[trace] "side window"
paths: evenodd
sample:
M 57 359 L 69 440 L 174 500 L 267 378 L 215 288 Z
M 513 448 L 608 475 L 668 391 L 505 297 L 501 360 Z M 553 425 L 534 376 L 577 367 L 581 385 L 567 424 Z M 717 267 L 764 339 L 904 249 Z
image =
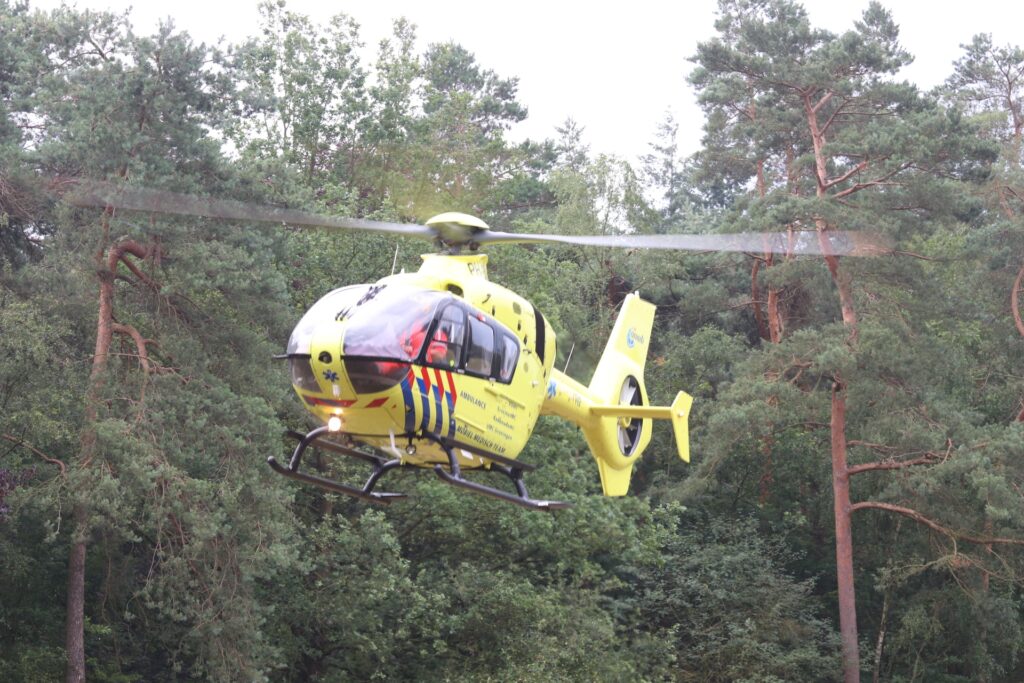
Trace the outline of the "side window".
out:
M 470 339 L 466 367 L 468 373 L 485 377 L 491 377 L 495 348 L 495 334 L 493 328 L 483 321 L 471 316 L 469 322 Z
M 500 381 L 505 382 L 510 382 L 515 370 L 518 358 L 519 346 L 515 337 L 504 333 L 501 337 L 501 350 L 499 376 Z
M 433 334 L 426 350 L 425 359 L 427 364 L 441 367 L 454 369 L 460 367 L 466 331 L 466 315 L 458 305 L 449 305 L 443 309 L 436 323 Z

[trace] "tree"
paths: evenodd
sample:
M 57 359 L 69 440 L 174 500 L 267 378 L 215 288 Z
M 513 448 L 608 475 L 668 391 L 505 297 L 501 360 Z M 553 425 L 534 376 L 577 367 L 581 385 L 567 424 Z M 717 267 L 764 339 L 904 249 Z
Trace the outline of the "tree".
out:
M 50 67 L 44 55 L 49 40 L 32 30 L 32 20 L 26 5 L 9 3 L 5 0 L 0 5 L 0 31 L 6 36 L 0 49 L 0 268 L 10 265 L 17 266 L 32 258 L 39 258 L 39 243 L 53 228 L 45 222 L 44 200 L 34 180 L 21 173 L 25 145 L 40 140 L 38 121 L 31 116 L 33 92 Z
M 850 476 L 864 472 L 934 463 L 938 446 L 922 448 L 928 455 L 915 461 L 848 464 L 849 432 L 848 399 L 857 381 L 874 388 L 890 371 L 904 377 L 904 371 L 888 364 L 882 369 L 869 360 L 876 352 L 860 338 L 866 328 L 891 339 L 900 327 L 866 295 L 885 285 L 877 279 L 888 267 L 853 266 L 828 252 L 828 232 L 867 224 L 906 237 L 926 226 L 916 221 L 915 211 L 935 218 L 943 209 L 940 191 L 945 178 L 957 177 L 970 140 L 958 123 L 909 85 L 887 79 L 910 58 L 899 46 L 897 29 L 887 11 L 872 3 L 854 29 L 838 36 L 812 28 L 802 7 L 789 2 L 722 2 L 717 25 L 721 36 L 699 46 L 694 82 L 706 89 L 712 112 L 712 139 L 723 139 L 723 150 L 739 147 L 733 172 L 754 182 L 755 196 L 744 204 L 737 225 L 771 228 L 778 224 L 816 230 L 825 254 L 824 261 L 838 297 L 838 311 L 845 337 L 834 327 L 823 335 L 803 335 L 784 351 L 789 360 L 764 368 L 769 385 L 783 381 L 804 387 L 805 372 L 813 367 L 816 381 L 831 385 L 828 418 L 832 466 L 839 609 L 846 681 L 859 680 L 859 659 L 855 608 L 851 512 L 869 507 L 892 509 L 869 501 L 850 503 Z M 765 171 L 767 159 L 777 159 L 774 188 L 770 190 Z M 864 413 L 856 419 L 860 430 L 867 426 Z M 772 393 L 774 401 L 787 400 L 784 393 Z
M 270 273 L 274 245 L 255 235 L 200 231 L 195 223 L 150 219 L 144 228 L 112 211 L 73 211 L 59 207 L 45 219 L 60 229 L 43 245 L 43 262 L 18 274 L 5 297 L 5 315 L 24 309 L 65 323 L 54 330 L 26 328 L 45 346 L 37 351 L 71 377 L 88 366 L 80 384 L 60 381 L 77 397 L 72 406 L 34 404 L 33 409 L 66 418 L 60 431 L 24 433 L 24 413 L 11 411 L 0 429 L 19 448 L 60 465 L 58 483 L 33 488 L 45 494 L 51 516 L 69 507 L 72 521 L 59 528 L 68 544 L 66 630 L 67 680 L 84 680 L 87 668 L 120 667 L 124 662 L 96 657 L 99 649 L 134 637 L 119 616 L 127 612 L 163 625 L 147 641 L 164 651 L 144 668 L 185 668 L 214 677 L 265 669 L 263 633 L 252 625 L 261 609 L 253 586 L 289 559 L 287 548 L 276 545 L 284 518 L 283 497 L 261 485 L 248 449 L 268 450 L 279 442 L 276 418 L 272 409 L 284 389 L 275 379 L 254 381 L 251 370 L 271 353 L 262 334 L 223 322 L 246 320 L 265 330 L 281 325 L 285 291 L 279 278 L 252 279 L 251 272 Z M 40 127 L 38 142 L 21 150 L 31 168 L 65 180 L 81 175 L 195 190 L 198 182 L 214 183 L 223 173 L 218 145 L 206 133 L 217 114 L 219 82 L 209 64 L 210 52 L 166 25 L 153 37 L 137 36 L 117 17 L 58 10 L 49 15 L 35 14 L 25 28 L 47 67 L 26 109 Z M 29 382 L 28 399 L 48 380 L 45 373 Z M 91 358 L 87 364 L 64 367 L 64 356 Z
M 357 23 L 342 13 L 334 16 L 327 27 L 316 26 L 306 16 L 287 10 L 284 1 L 264 0 L 259 6 L 262 22 L 262 37 L 245 42 L 233 54 L 231 76 L 236 80 L 241 108 L 238 116 L 231 118 L 228 128 L 231 139 L 243 152 L 257 157 L 278 158 L 299 170 L 310 185 L 323 185 L 326 177 L 334 174 L 351 177 L 358 159 L 357 139 L 367 108 L 365 85 L 366 74 L 358 58 L 359 43 Z
M 1024 50 L 1016 46 L 994 47 L 991 35 L 976 35 L 970 44 L 962 45 L 965 55 L 954 63 L 954 72 L 945 84 L 945 98 L 974 119 L 983 135 L 999 147 L 999 155 L 979 193 L 990 209 L 1002 217 L 1002 221 L 991 221 L 978 240 L 980 249 L 992 252 L 991 262 L 995 269 L 1016 268 L 1009 299 L 1011 315 L 1018 333 L 1024 337 L 1024 322 L 1020 298 L 1024 282 L 1024 256 L 1013 246 L 1018 240 L 1007 240 L 1005 233 L 1019 236 L 1024 212 L 1024 109 Z M 1024 420 L 1024 402 L 1017 414 L 1018 421 Z M 1008 258 L 1012 263 L 999 263 Z
M 808 583 L 798 583 L 780 570 L 785 551 L 764 541 L 751 521 L 724 525 L 713 518 L 687 513 L 681 516 L 665 551 L 667 563 L 641 573 L 641 610 L 645 617 L 644 628 L 652 630 L 656 638 L 670 641 L 675 654 L 675 672 L 670 680 L 732 681 L 743 680 L 835 681 L 839 646 L 827 623 L 815 616 Z
M 442 211 L 459 210 L 479 213 L 500 181 L 513 178 L 526 163 L 528 146 L 518 150 L 505 142 L 504 134 L 510 126 L 526 117 L 526 109 L 516 100 L 517 84 L 515 78 L 502 78 L 489 69 L 482 68 L 471 53 L 455 43 L 429 45 L 421 59 L 416 95 L 422 106 L 411 129 L 412 135 L 398 166 L 402 173 L 391 172 L 387 189 L 400 213 L 421 220 Z

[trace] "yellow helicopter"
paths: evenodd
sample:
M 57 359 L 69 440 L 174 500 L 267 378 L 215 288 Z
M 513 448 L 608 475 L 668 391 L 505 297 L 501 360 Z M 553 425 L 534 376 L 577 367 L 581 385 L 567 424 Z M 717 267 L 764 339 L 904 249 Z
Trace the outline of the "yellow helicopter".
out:
M 865 255 L 879 252 L 879 239 L 863 233 L 811 232 L 717 235 L 623 235 L 579 236 L 496 232 L 480 219 L 463 213 L 444 213 L 418 225 L 324 216 L 306 212 L 99 183 L 82 183 L 67 200 L 76 205 L 388 233 L 429 239 L 443 248 L 442 253 L 426 254 L 418 272 L 390 275 L 374 283 L 345 286 L 326 294 L 305 313 L 290 336 L 285 353 L 295 393 L 322 425 L 306 434 L 290 432 L 299 442 L 286 465 L 268 457 L 269 466 L 286 477 L 375 503 L 386 504 L 406 494 L 374 490 L 384 473 L 401 467 L 430 468 L 445 483 L 532 509 L 551 510 L 569 506 L 566 502 L 531 499 L 522 476 L 534 467 L 518 459 L 540 415 L 553 414 L 579 426 L 596 461 L 605 496 L 626 495 L 634 465 L 651 441 L 652 419 L 670 420 L 680 459 L 689 462 L 688 420 L 693 398 L 681 390 L 669 406 L 650 406 L 643 380 L 656 307 L 633 293 L 626 296 L 593 377 L 586 386 L 555 368 L 556 334 L 541 312 L 525 298 L 487 279 L 487 255 L 479 252 L 480 246 L 505 243 L 554 243 L 620 247 L 808 254 Z M 312 446 L 369 462 L 372 470 L 363 486 L 353 486 L 302 471 L 302 456 Z M 515 493 L 466 479 L 465 470 L 499 471 L 510 479 Z

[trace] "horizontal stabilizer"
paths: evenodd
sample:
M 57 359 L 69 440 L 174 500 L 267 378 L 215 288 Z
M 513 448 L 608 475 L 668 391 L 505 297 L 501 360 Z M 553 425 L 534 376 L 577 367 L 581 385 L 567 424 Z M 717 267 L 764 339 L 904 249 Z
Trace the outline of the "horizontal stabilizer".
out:
M 694 398 L 685 392 L 680 391 L 671 406 L 671 420 L 679 457 L 685 462 L 690 463 L 688 421 L 690 411 Z
M 623 405 L 596 405 L 590 407 L 589 412 L 593 415 L 600 417 L 611 417 L 647 419 L 666 419 L 671 421 L 676 442 L 679 457 L 685 462 L 689 462 L 688 419 L 693 400 L 692 396 L 680 390 L 671 406 Z

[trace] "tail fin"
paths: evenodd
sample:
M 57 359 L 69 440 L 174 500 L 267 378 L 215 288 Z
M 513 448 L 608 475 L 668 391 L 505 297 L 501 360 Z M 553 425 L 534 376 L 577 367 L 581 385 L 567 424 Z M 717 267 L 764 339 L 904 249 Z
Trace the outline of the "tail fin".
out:
M 650 443 L 652 419 L 671 419 L 680 458 L 689 462 L 688 417 L 693 398 L 681 391 L 670 407 L 655 407 L 649 405 L 643 376 L 656 307 L 632 293 L 625 299 L 602 356 L 589 386 L 585 388 L 574 380 L 555 370 L 545 406 L 547 411 L 563 416 L 579 425 L 598 464 L 604 495 L 621 496 L 627 492 L 634 463 Z

